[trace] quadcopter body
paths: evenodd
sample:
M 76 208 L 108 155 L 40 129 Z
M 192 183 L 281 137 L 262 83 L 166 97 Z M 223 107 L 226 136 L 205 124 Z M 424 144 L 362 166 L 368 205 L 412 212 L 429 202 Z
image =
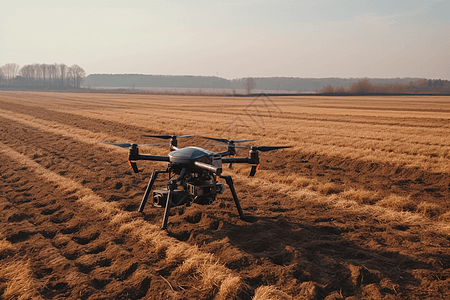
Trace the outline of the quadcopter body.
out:
M 216 195 L 224 192 L 225 188 L 224 184 L 218 182 L 218 176 L 220 176 L 222 171 L 222 160 L 221 156 L 208 150 L 197 147 L 188 147 L 175 150 L 169 153 L 169 163 L 167 171 L 169 172 L 169 178 L 175 175 L 182 176 L 177 182 L 177 187 L 172 191 L 171 206 L 176 206 L 193 203 L 200 204 L 211 204 L 216 199 Z M 157 207 L 165 207 L 168 194 L 170 190 L 168 185 L 167 189 L 156 190 L 152 192 L 153 205 Z M 180 175 L 184 172 L 184 176 Z
M 167 170 L 154 170 L 148 184 L 139 208 L 139 212 L 143 212 L 151 192 L 153 205 L 157 207 L 165 207 L 162 229 L 167 229 L 169 213 L 171 207 L 182 205 L 189 205 L 193 203 L 205 205 L 213 203 L 217 195 L 223 193 L 226 186 L 218 180 L 224 179 L 231 192 L 240 217 L 244 220 L 244 215 L 237 196 L 231 176 L 222 176 L 222 164 L 229 164 L 230 169 L 233 163 L 246 163 L 252 165 L 249 176 L 254 176 L 259 165 L 259 151 L 269 151 L 288 147 L 284 146 L 280 147 L 250 147 L 236 146 L 235 143 L 247 142 L 252 140 L 241 140 L 237 141 L 203 137 L 211 140 L 226 143 L 227 150 L 217 153 L 198 147 L 192 146 L 178 149 L 177 140 L 177 136 L 171 136 L 165 135 L 159 136 L 145 135 L 150 137 L 170 139 L 170 153 L 166 156 L 144 155 L 139 153 L 139 145 L 127 143 L 105 143 L 125 148 L 129 147 L 128 161 L 134 172 L 139 172 L 135 161 L 143 160 L 168 162 Z M 169 180 L 166 188 L 152 191 L 154 183 L 160 173 L 169 174 Z M 249 157 L 236 157 L 236 148 L 250 148 Z M 187 137 L 191 135 L 178 137 Z

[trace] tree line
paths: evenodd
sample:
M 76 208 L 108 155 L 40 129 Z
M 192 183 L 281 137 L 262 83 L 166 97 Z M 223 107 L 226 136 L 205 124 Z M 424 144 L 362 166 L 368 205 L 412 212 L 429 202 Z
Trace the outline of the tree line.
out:
M 171 75 L 155 75 L 133 74 L 90 74 L 84 80 L 83 85 L 87 87 L 114 88 L 137 88 L 141 87 L 150 88 L 173 88 L 196 89 L 208 89 L 249 90 L 253 92 L 264 91 L 271 93 L 276 93 L 277 91 L 298 93 L 309 92 L 315 92 L 329 85 L 333 87 L 342 87 L 347 90 L 354 83 L 358 82 L 361 78 L 308 78 L 286 77 L 257 77 L 249 78 L 227 79 L 213 76 Z M 370 78 L 369 80 L 372 85 L 408 85 L 411 81 L 415 82 L 424 78 Z
M 64 64 L 32 64 L 21 67 L 17 64 L 13 63 L 9 63 L 0 67 L 0 86 L 15 88 L 80 88 L 81 85 L 86 75 L 85 71 L 81 67 L 77 65 L 68 66 Z
M 360 81 L 352 83 L 347 89 L 341 86 L 337 87 L 333 87 L 332 85 L 328 85 L 317 91 L 317 93 L 324 94 L 450 94 L 450 81 L 438 79 L 439 80 L 423 79 L 410 82 L 406 84 L 402 84 L 398 83 L 394 84 L 374 84 L 367 79 L 361 79 Z

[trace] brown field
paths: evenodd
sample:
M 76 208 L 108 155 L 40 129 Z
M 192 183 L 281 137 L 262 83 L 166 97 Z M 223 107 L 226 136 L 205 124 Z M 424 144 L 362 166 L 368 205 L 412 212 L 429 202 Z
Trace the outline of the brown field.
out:
M 448 299 L 450 290 L 450 97 L 403 96 L 399 97 L 330 97 L 225 98 L 218 97 L 15 92 L 0 92 L 0 277 L 0 299 L 402 299 Z M 127 150 L 104 144 L 98 141 L 156 143 L 161 140 L 143 138 L 143 134 L 196 134 L 220 138 L 257 139 L 257 145 L 293 145 L 288 149 L 260 154 L 261 166 L 254 179 L 247 177 L 251 167 L 239 164 L 223 172 L 232 175 L 247 221 L 240 220 L 229 189 L 210 206 L 179 207 L 172 209 L 167 232 L 159 230 L 164 210 L 148 206 L 142 215 L 137 209 L 153 169 L 165 169 L 165 164 L 158 162 L 137 162 L 142 172 L 135 175 L 127 165 Z M 195 145 L 213 150 L 223 149 L 200 137 L 179 139 L 179 146 Z M 167 155 L 168 146 L 141 148 L 141 153 Z M 154 188 L 166 186 L 167 178 L 160 176 Z M 239 149 L 239 156 L 247 156 L 247 150 Z

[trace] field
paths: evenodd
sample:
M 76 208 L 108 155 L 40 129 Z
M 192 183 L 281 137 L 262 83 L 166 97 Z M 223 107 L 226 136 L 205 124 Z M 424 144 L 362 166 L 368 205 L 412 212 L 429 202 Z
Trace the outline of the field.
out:
M 23 92 L 0 92 L 0 287 L 1 299 L 399 299 L 449 299 L 450 288 L 450 97 L 409 96 L 393 97 L 284 97 L 268 98 L 136 95 Z M 249 178 L 249 165 L 234 165 L 232 169 L 224 168 L 224 173 L 232 176 L 247 220 L 240 220 L 229 189 L 211 205 L 172 208 L 167 231 L 160 230 L 163 210 L 147 205 L 143 214 L 136 211 L 153 170 L 167 168 L 162 162 L 137 162 L 142 173 L 134 174 L 127 164 L 127 150 L 98 142 L 160 143 L 157 139 L 143 138 L 143 134 L 195 134 L 219 138 L 256 139 L 256 145 L 289 145 L 293 148 L 260 153 L 261 165 L 255 177 Z M 179 146 L 193 145 L 219 152 L 223 147 L 197 136 L 179 140 Z M 142 154 L 167 155 L 168 145 L 140 148 Z M 168 177 L 160 176 L 154 188 L 164 188 Z M 238 156 L 248 156 L 248 150 L 239 149 Z

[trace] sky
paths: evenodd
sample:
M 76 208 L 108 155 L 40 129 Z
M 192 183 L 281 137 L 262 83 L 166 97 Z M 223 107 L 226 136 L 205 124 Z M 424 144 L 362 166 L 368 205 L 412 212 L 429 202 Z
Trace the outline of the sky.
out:
M 0 0 L 0 66 L 10 63 L 24 65 L 36 63 L 78 65 L 88 74 L 133 74 L 217 76 L 229 79 L 248 77 L 355 78 L 387 78 L 406 77 L 450 80 L 450 0 L 241 0 L 41 0 Z

